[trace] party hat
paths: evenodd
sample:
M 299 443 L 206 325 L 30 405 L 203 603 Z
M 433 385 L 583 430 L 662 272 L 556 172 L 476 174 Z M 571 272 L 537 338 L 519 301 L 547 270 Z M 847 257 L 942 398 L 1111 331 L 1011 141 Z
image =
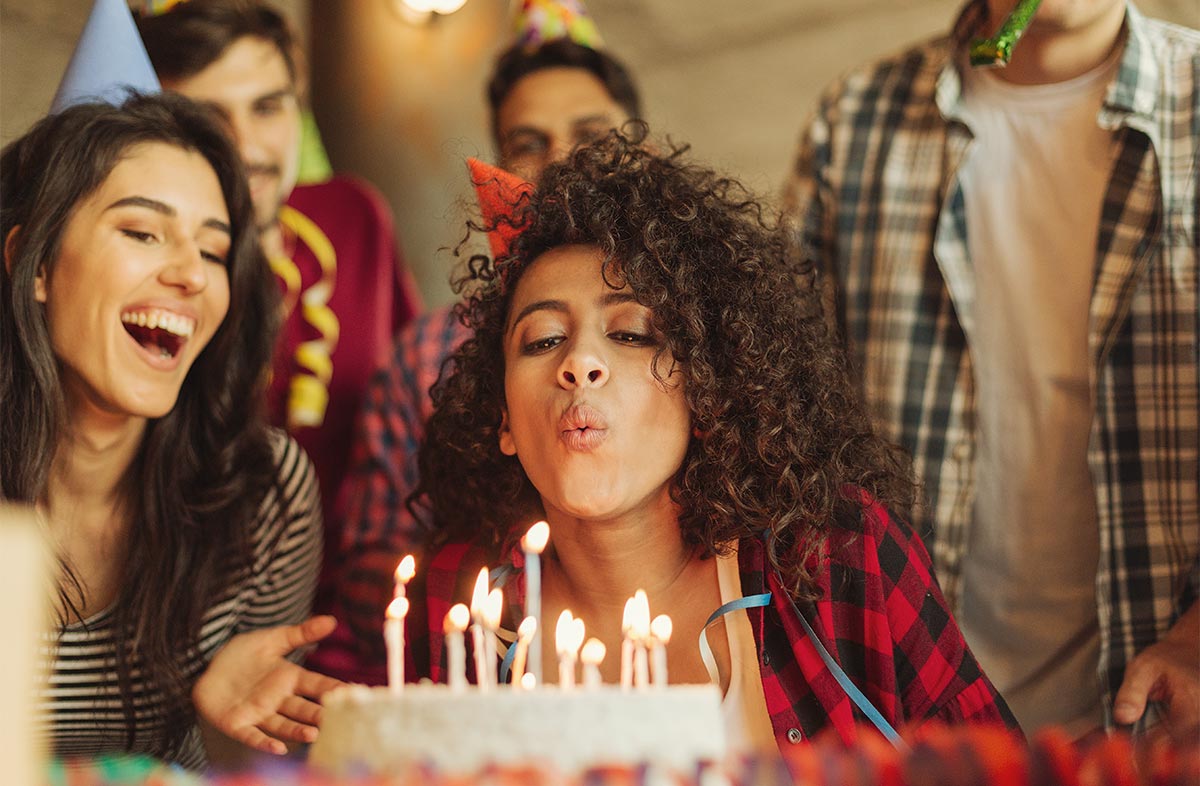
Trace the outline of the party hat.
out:
M 597 49 L 604 45 L 595 23 L 580 0 L 523 0 L 515 21 L 516 43 L 528 50 L 533 50 L 550 41 L 566 38 L 582 46 Z
M 161 88 L 125 0 L 95 0 L 91 12 L 51 105 L 51 114 L 74 104 L 96 100 L 119 103 L 133 90 L 144 92 L 158 92 Z
M 494 260 L 508 255 L 512 243 L 519 235 L 522 228 L 515 216 L 517 208 L 529 199 L 533 192 L 533 185 L 519 177 L 499 168 L 471 157 L 467 162 L 485 222 L 489 229 L 488 238 Z

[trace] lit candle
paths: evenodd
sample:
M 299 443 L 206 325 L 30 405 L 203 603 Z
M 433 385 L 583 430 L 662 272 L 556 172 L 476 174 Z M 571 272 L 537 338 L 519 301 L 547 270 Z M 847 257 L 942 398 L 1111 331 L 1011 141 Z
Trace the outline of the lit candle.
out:
M 489 578 L 488 570 L 485 566 L 479 573 L 473 590 L 470 607 L 472 642 L 477 684 L 481 691 L 489 690 L 489 685 L 486 679 L 487 669 L 485 665 L 485 640 L 483 620 L 484 605 L 487 599 Z
M 540 682 L 542 678 L 541 623 L 541 583 L 540 556 L 546 547 L 549 536 L 549 525 L 544 521 L 539 521 L 530 527 L 520 541 L 525 562 L 526 599 L 525 608 L 525 617 L 533 617 L 538 622 L 530 647 L 528 659 L 528 670 Z
M 415 558 L 411 555 L 406 555 L 399 563 L 394 573 L 394 598 L 406 597 L 406 584 L 412 579 L 415 574 Z
M 634 663 L 633 667 L 635 688 L 646 688 L 649 683 L 649 667 L 647 646 L 650 633 L 650 613 L 647 595 L 642 589 L 635 591 L 634 602 L 634 614 L 632 623 L 631 637 L 634 643 Z
M 497 667 L 498 659 L 497 654 L 496 635 L 500 625 L 503 607 L 503 599 L 502 592 L 499 588 L 495 588 L 488 594 L 484 604 L 483 615 L 484 632 L 485 662 L 488 685 L 494 687 L 497 683 Z
M 464 634 L 470 620 L 469 610 L 466 605 L 460 603 L 454 605 L 445 616 L 443 625 L 447 652 L 448 671 L 447 682 L 452 691 L 459 692 L 465 689 L 467 684 L 465 671 L 466 667 L 466 660 Z
M 518 628 L 516 646 L 512 668 L 512 684 L 518 688 L 522 686 L 523 679 L 526 674 L 526 665 L 531 641 L 536 633 L 537 625 L 537 619 L 531 616 L 527 616 Z
M 650 638 L 652 649 L 652 674 L 654 687 L 664 687 L 668 686 L 667 652 L 666 648 L 671 636 L 673 627 L 671 618 L 663 613 L 653 619 L 650 626 Z
M 569 691 L 575 688 L 575 668 L 579 650 L 585 635 L 583 620 L 575 620 L 569 610 L 564 610 L 559 616 L 556 627 L 556 649 L 559 659 L 559 677 L 560 689 Z
M 634 645 L 632 637 L 634 610 L 634 598 L 630 597 L 625 603 L 622 620 L 622 636 L 620 674 L 620 684 L 623 690 L 631 690 L 633 682 L 633 661 Z
M 599 666 L 606 654 L 606 647 L 603 642 L 596 638 L 591 638 L 583 646 L 580 656 L 583 672 L 582 676 L 583 686 L 590 689 L 599 688 L 602 683 L 602 678 Z
M 522 677 L 520 681 L 521 689 L 525 691 L 531 691 L 537 686 L 537 679 L 532 673 L 526 672 Z
M 396 694 L 402 692 L 404 680 L 404 622 L 409 609 L 409 602 L 405 597 L 393 599 L 386 611 L 386 618 L 384 626 L 384 635 L 387 654 L 387 669 L 388 683 L 391 693 Z

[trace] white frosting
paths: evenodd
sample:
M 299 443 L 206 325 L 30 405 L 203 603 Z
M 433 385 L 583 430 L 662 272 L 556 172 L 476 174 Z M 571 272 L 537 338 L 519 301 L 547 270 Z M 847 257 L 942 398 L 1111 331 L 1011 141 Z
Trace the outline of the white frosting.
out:
M 452 693 L 445 685 L 422 684 L 406 686 L 402 694 L 393 696 L 386 688 L 344 687 L 326 694 L 319 737 L 310 750 L 310 763 L 328 771 L 386 773 L 411 764 L 428 763 L 447 773 L 472 773 L 491 763 L 509 765 L 548 762 L 568 773 L 599 764 L 633 764 L 648 762 L 686 770 L 702 760 L 721 761 L 726 751 L 718 688 L 710 685 L 673 686 L 665 689 L 626 692 L 615 686 L 565 692 L 551 687 L 519 692 L 503 687 L 484 694 L 475 689 Z

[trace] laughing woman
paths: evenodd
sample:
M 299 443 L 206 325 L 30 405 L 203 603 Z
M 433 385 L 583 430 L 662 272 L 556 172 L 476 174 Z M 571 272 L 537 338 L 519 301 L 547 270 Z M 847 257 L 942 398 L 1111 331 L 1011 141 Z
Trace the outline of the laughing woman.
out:
M 908 508 L 913 488 L 897 451 L 872 433 L 822 316 L 811 270 L 790 256 L 784 234 L 740 187 L 675 155 L 660 156 L 616 134 L 546 171 L 526 204 L 512 213 L 520 236 L 499 259 L 475 257 L 464 285 L 474 293 L 464 306 L 474 337 L 463 345 L 434 390 L 435 410 L 421 455 L 422 490 L 448 542 L 430 556 L 426 582 L 429 647 L 421 649 L 416 671 L 444 679 L 440 610 L 465 597 L 480 565 L 509 565 L 509 596 L 524 595 L 517 539 L 533 520 L 547 518 L 552 535 L 543 563 L 543 621 L 569 607 L 612 652 L 620 652 L 622 606 L 638 587 L 646 589 L 654 613 L 668 613 L 675 623 L 667 654 L 672 682 L 701 683 L 711 678 L 695 643 L 711 612 L 741 597 L 761 604 L 729 613 L 709 632 L 730 738 L 743 751 L 790 745 L 829 727 L 851 740 L 860 721 L 876 712 L 881 730 L 930 719 L 1015 725 L 1013 717 L 968 650 L 935 581 L 922 541 L 892 512 Z M 618 681 L 618 658 L 604 660 L 606 682 Z M 542 636 L 544 663 L 554 662 L 552 635 Z M 841 676 L 866 696 L 857 706 Z
M 328 633 L 329 619 L 307 617 L 320 555 L 320 515 L 311 466 L 293 441 L 264 427 L 257 406 L 272 350 L 276 288 L 258 252 L 249 197 L 236 152 L 205 111 L 177 97 L 134 97 L 122 107 L 83 104 L 46 119 L 4 150 L 0 165 L 0 218 L 4 242 L 0 297 L 0 498 L 37 505 L 62 568 L 56 603 L 58 625 L 41 648 L 49 676 L 40 688 L 40 723 L 56 756 L 143 751 L 193 767 L 204 763 L 196 710 L 219 728 L 256 747 L 278 750 L 278 738 L 305 738 L 317 707 L 298 694 L 317 695 L 328 684 L 281 658 L 291 647 Z M 247 697 L 263 700 L 271 711 L 257 713 L 245 704 Z

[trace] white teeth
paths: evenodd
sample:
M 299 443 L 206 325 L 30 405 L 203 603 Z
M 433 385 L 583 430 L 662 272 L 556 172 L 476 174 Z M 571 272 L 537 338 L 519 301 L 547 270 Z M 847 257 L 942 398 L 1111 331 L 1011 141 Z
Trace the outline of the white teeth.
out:
M 151 329 L 161 329 L 178 336 L 190 337 L 195 330 L 195 321 L 190 318 L 171 312 L 156 310 L 149 311 L 125 312 L 120 315 L 121 322 Z

